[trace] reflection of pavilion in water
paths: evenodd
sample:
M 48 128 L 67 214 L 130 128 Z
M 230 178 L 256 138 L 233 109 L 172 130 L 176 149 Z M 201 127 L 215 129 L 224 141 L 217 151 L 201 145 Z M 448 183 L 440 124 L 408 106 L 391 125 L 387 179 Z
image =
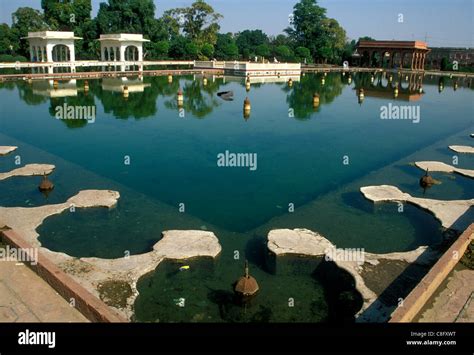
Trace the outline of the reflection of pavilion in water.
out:
M 405 75 L 400 75 L 383 72 L 375 75 L 366 76 L 365 79 L 369 78 L 368 82 L 365 80 L 356 80 L 357 96 L 359 96 L 359 91 L 362 87 L 365 96 L 372 97 L 389 99 L 404 101 L 417 101 L 421 99 L 423 95 L 423 74 L 419 74 L 413 73 Z
M 287 83 L 291 79 L 292 82 L 300 82 L 300 75 L 290 75 L 288 76 L 266 76 L 268 77 L 260 76 L 254 76 L 250 77 L 250 83 L 253 84 L 277 83 Z M 245 83 L 246 78 L 237 76 L 224 76 L 224 83 L 229 82 L 234 82 Z
M 31 85 L 32 85 L 33 94 L 53 98 L 77 96 L 78 94 L 77 83 L 75 79 L 67 81 L 45 80 L 37 81 L 33 81 Z
M 140 93 L 144 92 L 145 88 L 151 87 L 151 83 L 143 83 L 143 77 L 115 77 L 111 78 L 102 78 L 102 89 L 106 91 L 118 92 L 123 93 L 126 87 L 130 93 Z

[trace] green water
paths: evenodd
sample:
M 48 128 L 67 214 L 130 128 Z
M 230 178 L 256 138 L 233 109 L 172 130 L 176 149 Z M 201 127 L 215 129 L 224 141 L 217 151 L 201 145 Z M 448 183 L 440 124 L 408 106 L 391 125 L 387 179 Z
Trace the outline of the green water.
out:
M 127 250 L 134 254 L 148 251 L 160 238 L 161 231 L 169 229 L 206 229 L 216 233 L 224 250 L 216 261 L 194 261 L 190 271 L 177 272 L 179 265 L 170 262 L 160 265 L 157 272 L 140 280 L 136 311 L 138 321 L 326 321 L 341 317 L 334 312 L 334 294 L 315 272 L 320 263 L 301 259 L 278 261 L 276 271 L 266 261 L 265 236 L 271 228 L 307 228 L 319 231 L 339 247 L 359 247 L 375 253 L 409 250 L 421 245 L 435 245 L 443 239 L 439 223 L 429 214 L 407 205 L 401 214 L 395 204 L 372 205 L 358 191 L 364 185 L 393 184 L 415 196 L 424 196 L 418 184 L 421 171 L 407 164 L 416 160 L 439 160 L 451 163 L 453 153 L 447 149 L 447 144 L 472 144 L 469 134 L 473 128 L 473 92 L 463 82 L 455 92 L 450 79 L 444 78 L 444 91 L 438 93 L 438 79 L 423 78 L 423 93 L 417 101 L 404 101 L 417 93 L 403 88 L 397 101 L 393 99 L 386 80 L 377 78 L 373 86 L 367 75 L 355 75 L 351 84 L 340 74 L 329 74 L 323 87 L 320 75 L 307 75 L 290 88 L 284 83 L 255 84 L 246 94 L 243 80 L 216 78 L 204 86 L 200 77 L 175 77 L 171 85 L 165 77 L 144 77 L 143 92 L 131 92 L 127 101 L 116 91 L 117 83 L 109 79 L 89 81 L 90 91 L 84 94 L 82 81 L 60 84 L 60 89 L 69 85 L 78 89 L 76 97 L 50 98 L 45 93 L 54 90 L 49 82 L 0 84 L 0 144 L 20 146 L 18 151 L 0 160 L 0 172 L 15 168 L 14 159 L 19 154 L 23 163 L 51 163 L 57 166 L 52 178 L 57 188 L 45 199 L 37 190 L 38 178 L 16 178 L 1 182 L 0 201 L 1 206 L 31 206 L 62 202 L 84 188 L 120 190 L 121 198 L 117 208 L 110 211 L 100 209 L 82 210 L 49 218 L 38 230 L 41 243 L 46 247 L 76 256 L 121 257 Z M 241 274 L 244 258 L 249 259 L 252 273 L 261 285 L 261 293 L 246 310 L 229 303 L 232 284 Z M 473 180 L 447 174 L 432 174 L 443 183 L 425 192 L 426 197 L 445 199 L 472 199 Z M 380 120 L 380 106 L 389 104 L 420 105 L 420 122 Z M 54 116 L 56 107 L 64 105 L 95 105 L 97 114 L 95 122 L 56 120 Z M 217 154 L 227 151 L 238 153 L 257 153 L 258 169 L 217 167 Z M 183 118 L 174 99 L 180 85 L 185 93 Z M 459 155 L 459 167 L 474 168 L 474 159 L 468 155 Z M 250 119 L 244 119 L 242 105 L 248 95 L 252 105 Z M 229 90 L 234 91 L 234 102 L 221 100 L 215 93 Z M 358 87 L 365 87 L 366 97 L 360 106 L 355 92 Z M 320 94 L 320 106 L 315 110 L 311 102 L 314 91 Z M 173 301 L 182 297 L 188 300 L 185 307 L 176 306 Z M 288 307 L 288 298 L 295 298 L 295 307 Z M 179 203 L 185 204 L 185 214 L 178 211 Z M 295 212 L 288 213 L 289 203 L 295 204 Z M 130 165 L 124 165 L 124 156 L 130 156 Z M 343 165 L 344 156 L 349 157 L 349 165 Z M 234 259 L 235 250 L 240 252 L 240 259 Z

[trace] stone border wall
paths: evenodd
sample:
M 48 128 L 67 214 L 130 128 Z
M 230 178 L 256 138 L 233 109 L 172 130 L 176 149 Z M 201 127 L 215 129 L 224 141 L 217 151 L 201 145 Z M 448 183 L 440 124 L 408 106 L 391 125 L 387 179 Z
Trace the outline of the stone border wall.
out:
M 426 303 L 431 297 L 453 269 L 462 257 L 471 241 L 474 237 L 474 224 L 471 224 L 462 234 L 440 258 L 419 283 L 409 294 L 404 300 L 402 307 L 398 307 L 392 314 L 389 323 L 410 322 L 416 317 Z M 457 254 L 457 258 L 453 257 Z
M 82 286 L 54 264 L 39 251 L 36 265 L 26 264 L 45 281 L 68 302 L 72 297 L 75 301 L 75 308 L 80 312 L 88 319 L 92 322 L 102 322 L 106 323 L 127 322 L 127 320 L 114 311 L 103 302 L 89 292 Z M 28 243 L 18 234 L 13 230 L 7 230 L 5 231 L 0 231 L 0 235 L 6 243 L 14 247 L 28 250 L 33 247 Z

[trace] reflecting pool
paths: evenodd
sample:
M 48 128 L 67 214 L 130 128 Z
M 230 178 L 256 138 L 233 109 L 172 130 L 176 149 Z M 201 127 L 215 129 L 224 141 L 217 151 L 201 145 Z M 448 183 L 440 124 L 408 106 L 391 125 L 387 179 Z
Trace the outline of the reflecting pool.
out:
M 209 77 L 205 86 L 202 75 L 177 77 L 105 78 L 99 80 L 59 82 L 56 88 L 50 81 L 0 83 L 0 144 L 20 146 L 15 153 L 0 159 L 0 172 L 15 168 L 15 157 L 21 156 L 21 164 L 34 163 L 56 164 L 56 169 L 51 178 L 57 187 L 47 198 L 38 192 L 36 178 L 12 178 L 1 183 L 0 205 L 25 207 L 62 202 L 82 189 L 112 189 L 122 193 L 118 206 L 110 211 L 100 209 L 82 210 L 48 218 L 38 231 L 43 246 L 75 256 L 122 257 L 127 251 L 133 254 L 147 252 L 160 239 L 163 229 L 201 229 L 214 231 L 224 250 L 216 261 L 197 260 L 189 262 L 190 272 L 178 272 L 180 263 L 166 262 L 159 266 L 156 273 L 144 277 L 139 284 L 140 295 L 136 303 L 137 321 L 326 321 L 349 317 L 334 313 L 333 290 L 321 277 L 320 261 L 297 258 L 282 258 L 275 271 L 269 266 L 265 238 L 272 228 L 306 228 L 318 231 L 339 247 L 363 248 L 371 252 L 407 251 L 422 245 L 434 245 L 442 241 L 442 231 L 438 222 L 429 214 L 409 205 L 400 214 L 396 204 L 373 205 L 359 193 L 360 186 L 392 184 L 413 195 L 444 199 L 472 199 L 474 182 L 461 176 L 437 173 L 431 174 L 442 183 L 425 191 L 417 184 L 422 172 L 409 164 L 417 160 L 439 160 L 451 164 L 454 154 L 446 148 L 448 144 L 471 145 L 474 93 L 469 81 L 425 76 L 388 74 L 334 74 L 308 74 L 293 80 L 291 87 L 285 79 L 253 82 L 247 92 L 244 78 L 226 77 Z M 253 276 L 260 282 L 262 292 L 247 309 L 236 308 L 230 300 L 233 282 L 241 275 L 244 259 L 249 259 Z M 218 156 L 227 152 L 255 154 L 256 169 L 218 165 Z M 419 108 L 419 119 L 382 119 L 381 110 L 394 106 Z M 94 117 L 87 119 L 58 119 L 58 112 L 66 113 L 69 107 L 93 107 Z M 459 167 L 474 169 L 474 157 L 459 154 Z M 189 299 L 189 306 L 172 312 L 170 308 L 180 296 Z M 288 299 L 293 297 L 302 307 L 288 308 Z M 224 100 L 217 93 L 233 91 L 231 100 Z M 243 107 L 245 98 L 250 100 L 251 110 L 245 114 Z M 351 284 L 341 291 L 353 298 Z M 181 87 L 184 99 L 182 106 L 176 99 Z M 126 85 L 128 97 L 123 92 Z

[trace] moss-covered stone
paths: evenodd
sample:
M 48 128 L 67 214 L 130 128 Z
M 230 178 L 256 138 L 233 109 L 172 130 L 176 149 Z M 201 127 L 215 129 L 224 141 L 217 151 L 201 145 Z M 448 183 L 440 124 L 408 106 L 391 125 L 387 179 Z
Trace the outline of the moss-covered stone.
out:
M 474 269 L 474 241 L 471 241 L 466 251 L 460 261 L 465 266 L 471 269 Z
M 125 308 L 127 305 L 127 299 L 132 296 L 133 292 L 131 287 L 128 282 L 119 280 L 109 280 L 99 284 L 97 288 L 101 300 L 108 305 L 117 308 Z

